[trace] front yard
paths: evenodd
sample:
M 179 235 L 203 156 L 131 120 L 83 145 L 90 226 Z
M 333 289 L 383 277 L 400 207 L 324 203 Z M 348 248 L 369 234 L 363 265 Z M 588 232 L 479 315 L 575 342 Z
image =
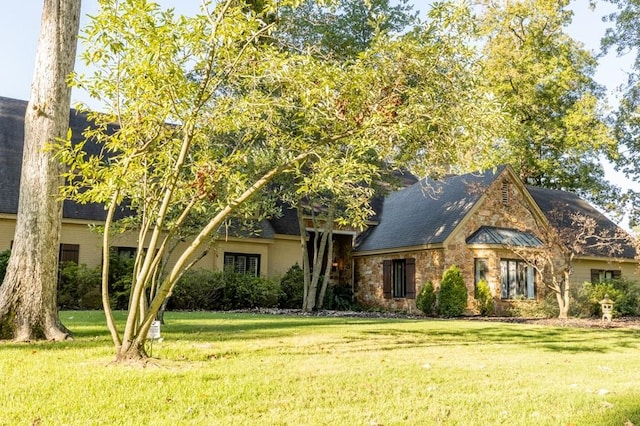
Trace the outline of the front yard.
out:
M 605 328 L 582 328 L 486 321 L 320 317 L 218 313 L 168 313 L 161 331 L 164 340 L 149 347 L 155 359 L 146 365 L 112 365 L 113 352 L 100 312 L 62 312 L 63 322 L 77 334 L 74 342 L 21 344 L 0 343 L 0 398 L 3 402 L 0 424 L 74 424 L 315 425 L 412 425 L 449 424 L 453 425 L 496 424 L 523 425 L 609 425 L 640 424 L 640 329 L 635 327 Z

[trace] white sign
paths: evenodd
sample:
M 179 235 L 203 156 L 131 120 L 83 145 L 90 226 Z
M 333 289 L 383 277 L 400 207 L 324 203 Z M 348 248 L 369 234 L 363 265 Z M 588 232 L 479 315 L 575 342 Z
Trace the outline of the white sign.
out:
M 148 339 L 159 339 L 160 337 L 160 321 L 156 320 L 154 321 L 153 321 L 149 329 L 147 336 Z

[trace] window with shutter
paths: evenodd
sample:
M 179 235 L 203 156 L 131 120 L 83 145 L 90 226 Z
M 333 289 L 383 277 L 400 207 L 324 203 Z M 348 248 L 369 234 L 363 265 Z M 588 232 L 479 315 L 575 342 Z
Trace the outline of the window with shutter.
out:
M 391 260 L 383 260 L 383 294 L 385 299 L 390 299 L 392 296 L 392 281 L 391 264 Z
M 410 258 L 406 259 L 383 260 L 383 294 L 386 299 L 392 298 L 415 298 L 415 259 Z
M 620 270 L 611 270 L 595 269 L 591 269 L 590 273 L 591 279 L 591 283 L 595 284 L 616 279 L 620 279 L 622 275 Z

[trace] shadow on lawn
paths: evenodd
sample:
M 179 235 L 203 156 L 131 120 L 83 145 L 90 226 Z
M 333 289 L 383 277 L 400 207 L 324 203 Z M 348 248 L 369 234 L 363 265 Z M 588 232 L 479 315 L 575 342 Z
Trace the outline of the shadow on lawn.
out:
M 221 341 L 263 339 L 292 337 L 298 333 L 313 335 L 315 331 L 327 335 L 327 346 L 343 346 L 342 350 L 351 352 L 366 351 L 374 347 L 378 350 L 395 350 L 403 348 L 437 346 L 476 346 L 482 344 L 517 345 L 565 353 L 603 353 L 622 348 L 635 348 L 640 346 L 640 331 L 632 329 L 588 329 L 491 322 L 472 323 L 459 320 L 398 319 L 374 318 L 299 317 L 241 314 L 220 314 L 209 319 L 190 320 L 188 316 L 171 319 L 163 329 L 165 337 L 180 336 L 199 341 Z M 358 326 L 344 329 L 340 331 L 343 325 Z M 322 353 L 326 348 L 318 347 L 318 353 Z
M 345 352 L 361 352 L 374 349 L 390 351 L 414 347 L 447 346 L 516 345 L 566 353 L 603 353 L 622 348 L 635 348 L 640 346 L 640 331 L 633 329 L 587 329 L 493 322 L 470 322 L 461 320 L 405 319 L 299 316 L 285 316 L 236 313 L 171 312 L 166 315 L 167 323 L 162 326 L 161 333 L 166 340 L 187 340 L 199 342 L 243 341 L 323 335 L 315 351 L 322 354 L 329 348 L 338 348 Z M 63 349 L 69 345 L 102 346 L 111 342 L 104 320 L 104 313 L 87 311 L 61 316 L 62 321 L 73 331 L 76 341 L 59 343 L 37 342 L 28 344 L 35 349 Z M 25 346 L 17 343 L 5 342 L 0 344 L 0 350 Z M 116 317 L 121 325 L 124 320 L 124 313 Z

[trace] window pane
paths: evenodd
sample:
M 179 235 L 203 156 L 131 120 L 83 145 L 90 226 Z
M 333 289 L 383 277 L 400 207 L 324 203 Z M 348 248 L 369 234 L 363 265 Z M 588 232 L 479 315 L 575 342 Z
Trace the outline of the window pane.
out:
M 260 254 L 229 253 L 224 253 L 224 270 L 242 274 L 250 274 L 258 277 L 260 273 Z
M 506 299 L 507 299 L 509 295 L 508 290 L 508 262 L 503 260 L 502 262 L 501 260 L 501 298 Z
M 530 300 L 535 298 L 535 271 L 533 267 L 527 267 L 527 296 Z
M 402 298 L 406 296 L 406 285 L 405 264 L 405 260 L 404 259 L 400 260 L 393 260 L 393 297 Z
M 517 271 L 516 262 L 512 261 L 508 261 L 508 275 L 509 297 L 510 299 L 514 299 L 517 295 L 516 291 L 517 285 Z

